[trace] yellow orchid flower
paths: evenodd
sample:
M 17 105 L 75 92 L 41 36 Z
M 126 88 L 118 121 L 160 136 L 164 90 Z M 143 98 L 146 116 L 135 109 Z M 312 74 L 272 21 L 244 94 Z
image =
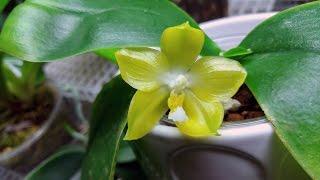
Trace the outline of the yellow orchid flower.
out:
M 132 140 L 140 138 L 149 133 L 168 110 L 170 110 L 168 118 L 174 121 L 179 130 L 184 134 L 190 136 L 206 136 L 215 134 L 223 121 L 224 111 L 221 101 L 232 97 L 243 83 L 246 76 L 246 70 L 236 61 L 220 57 L 198 57 L 204 43 L 204 34 L 201 30 L 193 28 L 188 22 L 181 25 L 167 28 L 163 33 L 161 39 L 161 51 L 149 48 L 134 48 L 122 49 L 116 52 L 116 56 L 122 78 L 131 86 L 138 90 L 131 101 L 128 113 L 128 129 L 125 138 L 127 140 Z

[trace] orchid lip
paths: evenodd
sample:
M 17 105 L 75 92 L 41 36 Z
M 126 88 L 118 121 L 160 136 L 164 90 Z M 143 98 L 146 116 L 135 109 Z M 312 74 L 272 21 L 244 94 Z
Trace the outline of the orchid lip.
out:
M 168 119 L 170 119 L 176 122 L 182 122 L 187 120 L 188 118 L 185 111 L 182 107 L 178 107 L 175 111 L 169 113 Z

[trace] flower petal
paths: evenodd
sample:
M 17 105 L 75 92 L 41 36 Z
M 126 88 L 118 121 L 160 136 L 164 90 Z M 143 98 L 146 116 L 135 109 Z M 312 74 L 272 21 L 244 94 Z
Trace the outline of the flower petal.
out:
M 188 68 L 194 63 L 198 56 L 202 48 L 204 41 L 204 34 L 201 30 L 191 27 L 188 22 L 178 26 L 172 27 L 167 28 L 163 33 L 161 39 L 161 50 L 167 57 L 171 65 L 181 67 L 184 69 Z
M 177 121 L 175 122 L 180 131 L 185 134 L 191 136 L 207 136 L 215 134 L 220 126 L 223 120 L 224 112 L 222 104 L 218 101 L 206 102 L 199 99 L 190 91 L 186 91 L 183 107 L 187 115 L 188 119 L 184 121 Z
M 168 109 L 167 100 L 169 96 L 169 90 L 163 87 L 156 90 L 149 92 L 137 91 L 131 101 L 128 113 L 128 129 L 124 140 L 134 140 L 142 137 L 152 130 L 153 128 L 162 117 Z
M 122 78 L 131 86 L 136 89 L 143 91 L 151 91 L 160 87 L 161 83 L 160 78 L 160 73 L 166 71 L 168 68 L 168 63 L 166 57 L 159 51 L 154 49 L 148 48 L 131 48 L 129 49 L 122 49 L 117 51 L 115 55 L 118 63 Z
M 221 57 L 203 57 L 196 62 L 191 68 L 189 76 L 190 76 L 190 87 L 196 96 L 205 101 L 210 101 L 216 99 L 220 100 L 224 100 L 230 98 L 238 91 L 239 87 L 243 84 L 247 74 L 245 69 L 241 65 L 238 61 L 233 60 Z

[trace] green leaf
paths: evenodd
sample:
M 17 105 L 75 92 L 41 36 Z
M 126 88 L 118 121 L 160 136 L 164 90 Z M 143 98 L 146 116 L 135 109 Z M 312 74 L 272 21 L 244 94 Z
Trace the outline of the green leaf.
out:
M 0 0 L 0 14 L 9 2 L 9 0 Z
M 278 135 L 285 145 L 301 165 L 312 178 L 320 178 L 320 145 L 319 141 L 320 129 L 320 30 L 320 1 L 315 2 L 296 7 L 278 14 L 267 20 L 260 25 L 251 32 L 239 46 L 249 48 L 255 53 L 243 58 L 241 62 L 247 70 L 248 76 L 246 82 L 258 101 L 268 118 L 273 124 Z
M 0 36 L 0 49 L 5 52 L 25 60 L 34 61 L 49 61 L 79 54 L 90 51 L 95 51 L 103 49 L 111 49 L 124 47 L 151 46 L 159 47 L 160 39 L 163 30 L 170 26 L 174 26 L 189 21 L 193 27 L 198 27 L 194 20 L 170 1 L 166 0 L 140 0 L 138 1 L 126 0 L 42 0 L 27 0 L 18 6 L 11 12 L 4 25 L 3 30 Z M 207 36 L 203 50 L 203 55 L 219 55 L 220 49 Z
M 3 70 L 4 64 L 3 59 L 3 55 L 4 54 L 0 53 L 0 93 L 1 91 L 0 96 L 0 105 L 9 98 L 8 89 L 6 81 L 6 78 L 4 74 L 4 68 Z
M 242 57 L 247 55 L 252 54 L 252 50 L 250 49 L 245 48 L 238 46 L 240 47 L 236 47 L 229 50 L 225 52 L 221 52 L 220 55 L 225 57 L 228 58 L 237 58 Z
M 121 48 L 111 48 L 109 49 L 103 49 L 95 51 L 95 52 L 97 55 L 107 59 L 114 63 L 116 63 L 115 52 L 119 50 Z
M 76 146 L 76 147 L 72 146 L 72 147 L 65 148 L 62 150 L 53 155 L 49 158 L 43 162 L 29 173 L 25 179 L 28 180 L 62 180 L 69 180 L 81 167 L 81 162 L 85 152 L 84 153 L 84 148 Z
M 97 97 L 94 103 L 92 115 L 90 122 L 89 143 L 83 165 L 82 172 L 82 180 L 93 179 L 98 180 L 101 179 L 113 179 L 119 146 L 121 139 L 121 135 L 127 123 L 127 113 L 131 99 L 135 92 L 136 91 L 123 81 L 120 76 L 118 76 L 105 85 Z

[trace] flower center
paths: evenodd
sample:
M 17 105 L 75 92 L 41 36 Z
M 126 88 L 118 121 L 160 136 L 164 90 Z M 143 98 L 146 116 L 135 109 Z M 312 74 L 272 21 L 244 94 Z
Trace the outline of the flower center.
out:
M 184 112 L 183 105 L 185 93 L 182 91 L 189 85 L 188 80 L 185 76 L 180 74 L 181 75 L 176 76 L 175 80 L 170 82 L 168 86 L 172 89 L 170 93 L 170 96 L 168 100 L 168 107 L 170 108 L 169 119 L 180 122 L 187 120 L 188 118 L 185 111 Z
M 184 76 L 186 75 L 181 75 L 181 74 L 177 76 L 174 81 L 172 81 L 169 85 L 172 89 L 173 90 L 177 92 L 175 93 L 179 93 L 188 86 L 189 82 L 188 84 L 188 79 Z

